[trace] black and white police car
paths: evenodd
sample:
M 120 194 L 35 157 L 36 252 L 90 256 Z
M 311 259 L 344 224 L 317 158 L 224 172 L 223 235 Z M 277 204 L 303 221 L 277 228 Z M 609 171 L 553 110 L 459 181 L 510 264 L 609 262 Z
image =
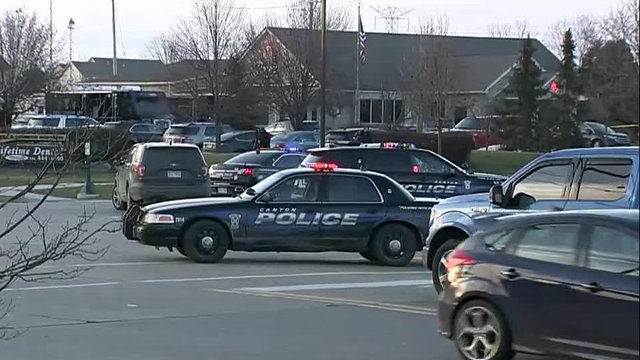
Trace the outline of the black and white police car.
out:
M 334 251 L 358 252 L 367 259 L 384 265 L 399 266 L 409 264 L 417 250 L 422 248 L 433 202 L 416 199 L 395 181 L 385 175 L 373 172 L 350 169 L 338 169 L 335 164 L 317 163 L 312 167 L 284 170 L 273 175 L 255 185 L 236 197 L 181 200 L 160 203 L 142 208 L 133 206 L 124 216 L 123 232 L 128 239 L 152 246 L 174 248 L 195 262 L 219 262 L 228 250 L 241 251 L 282 251 L 311 252 Z
M 411 144 L 389 142 L 385 143 L 373 143 L 363 144 L 358 147 L 340 147 L 312 149 L 300 166 L 312 166 L 315 162 L 333 163 L 342 168 L 364 169 L 385 174 L 399 183 L 406 189 L 415 196 L 441 199 L 459 195 L 487 192 L 494 185 L 499 185 L 506 177 L 490 174 L 470 173 L 441 156 L 431 151 L 417 148 Z

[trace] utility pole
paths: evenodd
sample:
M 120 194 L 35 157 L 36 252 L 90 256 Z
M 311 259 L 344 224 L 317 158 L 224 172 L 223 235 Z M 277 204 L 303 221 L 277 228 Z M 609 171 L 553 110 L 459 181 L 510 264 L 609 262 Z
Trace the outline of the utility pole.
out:
M 49 0 L 49 40 L 50 44 L 49 54 L 50 66 L 52 66 L 53 62 L 53 28 L 52 23 L 53 5 L 52 7 L 53 0 Z
M 326 120 L 326 37 L 327 25 L 326 27 L 327 13 L 326 0 L 321 0 L 321 10 L 322 14 L 321 23 L 321 89 L 321 106 L 320 129 L 320 146 L 325 147 Z
M 73 19 L 71 17 L 68 24 L 69 36 L 69 64 L 71 64 L 72 60 L 72 54 L 73 56 L 72 47 L 73 42 L 72 33 L 73 32 L 75 23 Z
M 113 77 L 115 78 L 117 75 L 117 59 L 116 38 L 116 33 L 115 12 L 115 0 L 111 0 L 112 4 L 112 28 L 113 50 Z

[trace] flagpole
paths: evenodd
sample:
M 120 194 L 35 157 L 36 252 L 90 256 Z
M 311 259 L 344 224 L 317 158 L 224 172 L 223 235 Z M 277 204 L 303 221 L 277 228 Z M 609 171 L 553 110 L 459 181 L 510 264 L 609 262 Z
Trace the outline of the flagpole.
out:
M 360 55 L 360 25 L 361 21 L 360 8 L 360 1 L 358 4 L 358 22 L 356 34 L 356 54 L 355 58 L 356 62 L 356 87 L 354 99 L 354 110 L 355 124 L 360 123 L 360 60 L 361 62 Z

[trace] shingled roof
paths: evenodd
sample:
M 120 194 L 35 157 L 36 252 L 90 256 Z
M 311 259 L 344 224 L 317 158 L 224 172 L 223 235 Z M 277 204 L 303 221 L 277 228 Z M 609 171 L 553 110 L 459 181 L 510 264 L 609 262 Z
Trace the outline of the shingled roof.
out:
M 456 76 L 454 90 L 462 92 L 491 92 L 489 88 L 502 85 L 499 79 L 516 63 L 524 39 L 456 36 L 442 36 L 442 42 L 451 53 Z M 403 68 L 417 62 L 420 46 L 425 35 L 376 33 L 367 33 L 367 59 L 360 69 L 360 90 L 382 91 L 387 90 L 401 90 L 406 86 L 403 82 Z M 356 39 L 357 33 L 329 31 L 327 35 L 327 88 L 349 90 L 355 88 Z M 296 49 L 305 48 L 298 45 L 303 38 L 311 41 L 312 58 L 320 59 L 320 35 L 318 31 L 283 28 L 267 28 L 265 33 L 271 33 L 297 57 Z M 560 65 L 559 60 L 541 43 L 536 39 L 532 39 L 535 50 L 534 57 L 543 70 L 543 80 L 548 81 L 553 77 Z M 319 77 L 319 66 L 314 65 L 310 70 Z
M 185 60 L 174 63 L 166 64 L 159 60 L 135 59 L 117 59 L 118 72 L 115 78 L 112 74 L 112 58 L 99 58 L 95 57 L 86 62 L 74 61 L 73 64 L 82 76 L 82 82 L 126 82 L 130 83 L 157 82 L 174 82 L 194 78 L 196 73 L 203 73 L 199 68 L 200 64 L 194 60 Z M 222 60 L 220 65 L 220 71 L 225 71 L 227 64 L 227 60 Z

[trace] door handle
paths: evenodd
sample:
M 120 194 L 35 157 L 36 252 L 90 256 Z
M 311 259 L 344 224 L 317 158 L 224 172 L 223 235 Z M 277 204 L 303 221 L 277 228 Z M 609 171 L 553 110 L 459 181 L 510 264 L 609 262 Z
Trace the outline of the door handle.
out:
M 521 276 L 520 275 L 515 269 L 511 268 L 511 269 L 501 271 L 500 273 L 502 276 L 503 277 L 509 280 L 513 280 Z
M 592 283 L 588 283 L 580 284 L 581 287 L 593 293 L 596 293 L 602 291 L 603 289 L 599 284 L 595 282 L 590 282 Z

